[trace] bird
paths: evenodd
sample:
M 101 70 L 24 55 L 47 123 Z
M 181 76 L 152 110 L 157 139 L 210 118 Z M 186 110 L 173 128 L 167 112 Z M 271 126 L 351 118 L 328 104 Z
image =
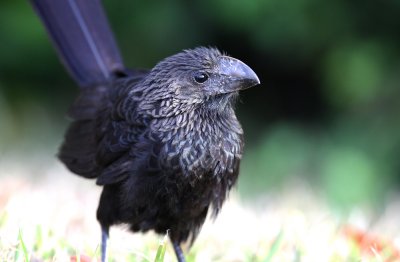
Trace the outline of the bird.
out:
M 260 81 L 255 72 L 243 62 L 224 53 L 213 47 L 199 47 L 185 50 L 161 60 L 150 70 L 129 69 L 125 67 L 105 13 L 99 0 L 30 0 L 34 8 L 44 25 L 65 67 L 80 88 L 80 92 L 68 112 L 71 122 L 57 156 L 71 172 L 88 179 L 95 179 L 96 184 L 103 187 L 97 211 L 97 219 L 101 227 L 101 261 L 107 261 L 107 243 L 111 225 L 126 224 L 131 232 L 145 232 L 152 230 L 159 234 L 168 233 L 178 261 L 186 261 L 181 246 L 185 242 L 193 244 L 208 214 L 217 216 L 230 191 L 237 181 L 244 146 L 243 131 L 234 111 L 239 91 L 258 85 Z

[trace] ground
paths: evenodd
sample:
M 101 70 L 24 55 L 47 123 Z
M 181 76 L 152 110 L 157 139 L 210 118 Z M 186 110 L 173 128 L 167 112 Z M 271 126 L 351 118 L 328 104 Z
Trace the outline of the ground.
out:
M 379 261 L 400 261 L 400 197 L 393 196 L 377 215 L 366 207 L 356 207 L 345 214 L 339 212 L 327 203 L 317 191 L 300 181 L 289 183 L 278 192 L 266 192 L 265 196 L 256 200 L 243 200 L 235 190 L 215 222 L 208 218 L 199 237 L 188 253 L 188 261 Z M 101 188 L 94 185 L 93 181 L 73 176 L 54 160 L 49 167 L 43 167 L 40 177 L 34 174 L 38 169 L 30 169 L 15 162 L 1 167 L 0 218 L 0 261 L 24 261 L 27 255 L 31 261 L 98 261 L 99 253 L 100 230 L 95 217 L 95 213 Z M 164 237 L 153 234 L 131 234 L 123 227 L 112 227 L 109 248 L 110 261 L 154 261 L 159 243 Z M 171 245 L 167 241 L 167 249 L 164 261 L 175 261 Z

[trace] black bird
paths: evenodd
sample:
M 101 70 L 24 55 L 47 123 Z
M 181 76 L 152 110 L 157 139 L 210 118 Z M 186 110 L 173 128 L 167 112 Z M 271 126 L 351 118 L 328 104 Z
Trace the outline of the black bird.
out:
M 180 244 L 188 240 L 193 243 L 209 211 L 217 215 L 229 191 L 236 182 L 243 150 L 243 132 L 234 112 L 234 104 L 239 91 L 259 84 L 258 76 L 246 64 L 215 49 L 201 47 L 184 51 L 163 60 L 150 70 L 130 70 L 125 68 L 99 0 L 30 0 L 41 18 L 64 64 L 81 89 L 80 95 L 72 106 L 69 115 L 73 120 L 67 132 L 59 153 L 60 160 L 74 173 L 87 178 L 95 178 L 97 184 L 103 187 L 97 214 L 102 230 L 102 261 L 106 261 L 106 244 L 111 224 L 127 224 L 133 232 L 153 230 L 164 235 L 168 229 L 178 261 L 185 261 Z

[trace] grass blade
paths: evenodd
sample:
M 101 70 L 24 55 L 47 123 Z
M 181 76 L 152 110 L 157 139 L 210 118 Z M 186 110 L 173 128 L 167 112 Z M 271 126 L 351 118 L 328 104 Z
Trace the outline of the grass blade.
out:
M 266 258 L 264 261 L 265 262 L 271 262 L 273 258 L 276 254 L 277 253 L 280 246 L 283 240 L 283 230 L 281 230 L 275 238 L 273 242 Z
M 168 230 L 167 232 L 163 239 L 160 241 L 155 260 L 155 262 L 163 262 L 166 250 L 166 246 L 168 235 Z
M 22 233 L 20 229 L 19 232 L 18 236 L 19 242 L 23 252 L 24 258 L 26 262 L 29 262 L 29 255 L 25 244 L 22 237 Z

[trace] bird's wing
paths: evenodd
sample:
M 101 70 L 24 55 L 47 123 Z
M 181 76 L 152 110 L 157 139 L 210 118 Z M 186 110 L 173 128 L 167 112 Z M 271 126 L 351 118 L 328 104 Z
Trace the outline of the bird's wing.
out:
M 60 149 L 58 157 L 71 171 L 79 175 L 89 178 L 94 178 L 98 176 L 115 162 L 124 156 L 136 142 L 137 137 L 142 131 L 143 126 L 139 123 L 130 122 L 123 118 L 116 117 L 114 112 L 120 101 L 130 89 L 134 89 L 136 84 L 146 75 L 145 72 L 140 73 L 136 72 L 135 76 L 129 77 L 120 81 L 129 82 L 129 85 L 113 84 L 113 88 L 103 88 L 101 85 L 95 88 L 83 89 L 80 95 L 73 105 L 70 111 L 70 116 L 74 120 L 67 131 L 64 142 Z M 135 112 L 135 104 L 132 104 L 128 111 Z

